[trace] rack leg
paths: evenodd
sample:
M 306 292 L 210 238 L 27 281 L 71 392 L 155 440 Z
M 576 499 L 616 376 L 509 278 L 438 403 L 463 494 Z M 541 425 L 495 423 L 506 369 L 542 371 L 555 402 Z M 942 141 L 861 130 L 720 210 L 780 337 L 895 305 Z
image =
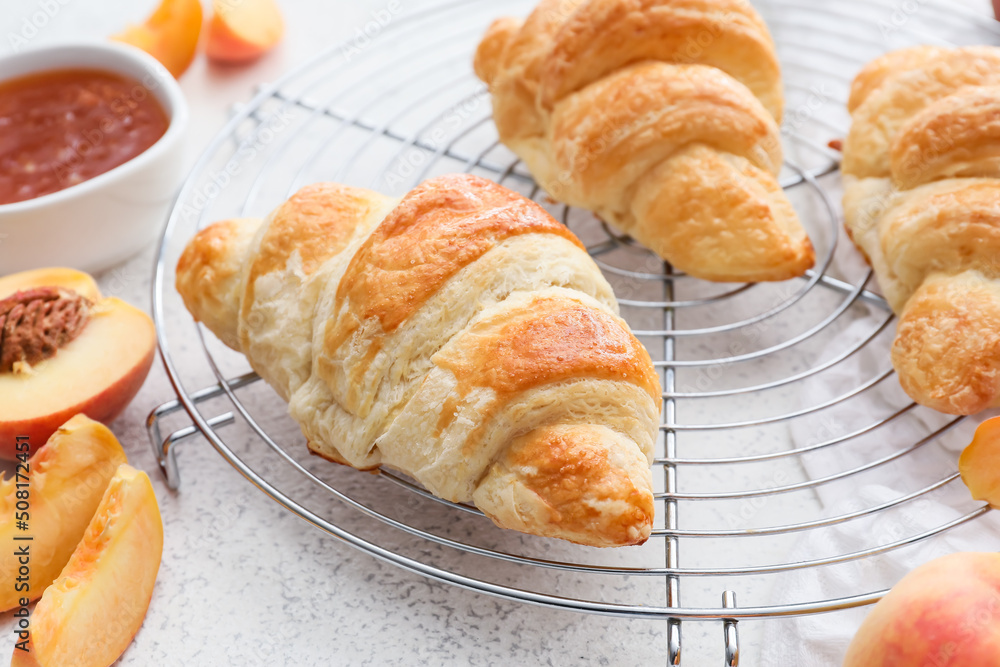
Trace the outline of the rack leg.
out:
M 664 503 L 665 517 L 665 527 L 669 530 L 676 530 L 679 526 L 677 501 L 669 496 L 678 491 L 676 466 L 669 462 L 664 467 L 666 499 Z M 672 428 L 676 423 L 676 402 L 674 398 L 666 398 L 663 405 L 663 422 L 668 428 L 665 432 L 665 456 L 670 462 L 677 457 L 677 433 Z M 679 619 L 669 619 L 667 631 L 668 664 L 672 667 L 681 665 L 681 623 Z M 675 569 L 679 568 L 679 539 L 675 536 L 668 536 L 666 540 L 666 568 Z M 670 608 L 680 606 L 680 581 L 676 575 L 668 575 L 667 580 L 667 603 Z M 676 389 L 676 369 L 668 365 L 665 370 L 663 391 L 671 393 Z M 675 359 L 675 339 L 668 335 L 664 340 L 664 360 L 669 363 Z M 664 308 L 663 325 L 665 331 L 673 331 L 675 314 L 673 308 Z M 664 299 L 671 302 L 674 298 L 674 289 L 672 281 L 664 281 Z M 673 269 L 668 263 L 664 263 L 664 272 L 668 275 L 673 275 Z
M 669 663 L 671 667 L 679 666 L 681 663 L 681 622 L 677 619 L 672 619 L 668 620 L 667 636 Z
M 725 619 L 723 623 L 726 658 L 725 667 L 738 667 L 739 663 L 739 647 L 738 622 L 734 619 Z M 736 608 L 736 594 L 732 591 L 728 590 L 723 593 L 723 608 Z
M 180 479 L 176 456 L 176 443 L 191 437 L 199 432 L 196 427 L 190 426 L 174 431 L 165 438 L 161 437 L 160 421 L 164 416 L 178 410 L 180 406 L 177 401 L 171 401 L 154 409 L 147 418 L 147 431 L 155 458 L 166 480 L 168 488 L 175 491 L 179 489 Z M 231 423 L 235 420 L 231 411 L 212 418 L 208 420 L 208 424 L 213 428 Z
M 175 443 L 190 437 L 198 432 L 195 427 L 186 427 L 172 433 L 164 439 L 161 435 L 160 422 L 165 417 L 184 408 L 179 400 L 173 400 L 162 404 L 152 410 L 147 418 L 147 432 L 154 454 L 170 489 L 177 490 L 180 485 L 179 471 L 177 467 Z M 190 400 L 196 404 L 219 396 L 226 392 L 226 385 L 231 389 L 238 389 L 249 385 L 260 379 L 255 373 L 251 372 L 237 377 L 225 380 L 225 385 L 220 383 L 197 391 L 190 395 Z M 213 427 L 231 423 L 234 419 L 231 411 L 208 420 L 208 424 Z

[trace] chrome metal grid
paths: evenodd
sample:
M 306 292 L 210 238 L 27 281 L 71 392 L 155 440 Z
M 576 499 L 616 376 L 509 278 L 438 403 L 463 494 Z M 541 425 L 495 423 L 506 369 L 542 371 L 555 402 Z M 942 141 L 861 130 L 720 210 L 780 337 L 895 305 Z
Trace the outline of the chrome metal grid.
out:
M 884 51 L 911 43 L 997 42 L 997 30 L 990 22 L 939 3 L 919 2 L 919 12 L 897 21 L 895 5 L 847 0 L 830 7 L 780 0 L 757 3 L 777 40 L 786 78 L 787 115 L 783 129 L 787 162 L 781 178 L 817 248 L 817 266 L 805 278 L 772 285 L 712 285 L 682 275 L 587 213 L 549 202 L 520 163 L 497 142 L 486 93 L 470 71 L 471 52 L 497 10 L 496 2 L 440 2 L 411 15 L 363 27 L 366 36 L 334 47 L 257 94 L 229 123 L 203 154 L 177 199 L 158 251 L 153 298 L 160 348 L 178 399 L 158 407 L 149 417 L 150 438 L 171 487 L 180 484 L 175 444 L 199 432 L 250 481 L 297 516 L 377 558 L 438 580 L 504 598 L 578 611 L 667 621 L 668 664 L 680 664 L 681 621 L 703 619 L 723 621 L 726 665 L 740 660 L 736 621 L 832 611 L 875 602 L 885 590 L 846 590 L 837 598 L 778 604 L 770 593 L 792 571 L 877 559 L 961 526 L 989 511 L 969 501 L 959 520 L 913 529 L 869 548 L 796 561 L 779 559 L 801 534 L 854 525 L 862 532 L 871 516 L 904 508 L 958 482 L 957 472 L 911 481 L 908 491 L 887 502 L 831 513 L 820 494 L 833 487 L 849 494 L 871 477 L 892 476 L 895 465 L 924 456 L 948 438 L 967 439 L 972 425 L 918 408 L 897 389 L 887 354 L 893 317 L 841 230 L 836 152 L 826 142 L 844 136 L 848 121 L 844 105 L 851 77 L 864 62 Z M 241 359 L 192 322 L 170 285 L 177 256 L 195 230 L 221 217 L 261 215 L 309 181 L 336 180 L 400 194 L 428 176 L 452 171 L 477 172 L 536 199 L 578 234 L 613 285 L 625 316 L 662 373 L 664 411 L 656 458 L 658 516 L 653 536 L 645 547 L 601 552 L 498 530 L 473 507 L 439 500 L 400 474 L 382 470 L 377 479 L 312 459 L 281 404 Z M 874 455 L 838 470 L 827 470 L 830 453 L 870 447 Z M 163 424 L 183 408 L 193 421 L 162 437 Z M 512 2 L 499 13 L 526 14 L 534 2 Z M 854 378 L 843 391 L 828 391 L 837 373 Z M 897 441 L 895 431 L 920 434 Z

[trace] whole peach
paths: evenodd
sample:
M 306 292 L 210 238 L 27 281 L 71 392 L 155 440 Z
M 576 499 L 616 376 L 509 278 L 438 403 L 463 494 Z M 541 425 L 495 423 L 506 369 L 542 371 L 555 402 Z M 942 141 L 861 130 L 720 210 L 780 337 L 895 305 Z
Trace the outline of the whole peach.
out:
M 866 618 L 848 649 L 844 663 L 845 667 L 989 667 L 1000 666 L 1000 553 L 957 553 L 934 560 L 910 572 L 877 604 Z

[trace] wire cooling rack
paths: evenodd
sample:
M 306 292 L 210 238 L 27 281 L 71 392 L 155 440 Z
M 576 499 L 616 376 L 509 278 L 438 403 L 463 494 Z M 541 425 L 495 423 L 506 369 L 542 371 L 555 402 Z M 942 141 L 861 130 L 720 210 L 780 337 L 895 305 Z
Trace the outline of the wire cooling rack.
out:
M 894 321 L 868 270 L 842 234 L 838 159 L 829 142 L 845 135 L 849 120 L 844 108 L 851 77 L 866 61 L 887 50 L 915 43 L 997 43 L 993 22 L 942 3 L 841 2 L 823 5 L 796 0 L 757 3 L 775 36 L 786 80 L 785 167 L 781 179 L 817 249 L 817 266 L 806 277 L 778 284 L 720 285 L 687 278 L 588 214 L 550 201 L 514 156 L 498 143 L 487 93 L 471 72 L 471 55 L 486 26 L 499 13 L 527 15 L 533 2 L 460 1 L 426 5 L 416 12 L 396 15 L 393 2 L 340 43 L 256 94 L 210 144 L 182 188 L 161 241 L 155 269 L 153 301 L 160 347 L 177 398 L 153 410 L 148 423 L 151 441 L 171 488 L 180 486 L 176 443 L 200 432 L 248 480 L 300 518 L 371 555 L 425 576 L 483 593 L 549 607 L 667 622 L 665 655 L 669 664 L 681 664 L 681 623 L 702 620 L 722 622 L 725 665 L 739 664 L 738 621 L 827 612 L 872 603 L 884 590 L 844 590 L 831 599 L 798 599 L 786 583 L 793 572 L 873 562 L 968 525 L 989 510 L 970 501 L 954 502 L 960 518 L 930 527 L 910 519 L 921 503 L 941 501 L 943 491 L 960 484 L 952 456 L 945 470 L 931 464 L 953 443 L 967 441 L 973 424 L 917 407 L 899 390 L 887 357 Z M 535 199 L 578 234 L 615 289 L 623 312 L 662 374 L 663 420 L 654 466 L 658 512 L 653 536 L 642 548 L 595 550 L 496 529 L 476 508 L 436 499 L 406 477 L 383 469 L 369 476 L 313 458 L 280 400 L 237 356 L 192 322 L 172 287 L 174 266 L 187 238 L 214 219 L 263 214 L 308 182 L 331 179 L 400 195 L 428 176 L 455 171 L 477 172 Z M 798 541 L 837 529 L 867 536 L 873 519 L 895 512 L 903 517 L 861 550 L 830 549 L 805 559 L 787 556 Z M 846 509 L 835 501 L 887 480 L 905 490 L 877 503 L 860 500 Z M 184 410 L 193 424 L 170 416 Z

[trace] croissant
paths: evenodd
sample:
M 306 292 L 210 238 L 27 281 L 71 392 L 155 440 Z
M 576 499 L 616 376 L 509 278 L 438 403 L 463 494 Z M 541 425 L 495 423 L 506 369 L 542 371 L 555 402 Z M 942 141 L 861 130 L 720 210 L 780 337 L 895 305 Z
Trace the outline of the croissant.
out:
M 779 129 L 783 101 L 779 66 L 767 27 L 746 0 L 543 0 L 525 21 L 503 17 L 492 24 L 476 51 L 474 65 L 478 77 L 489 85 L 499 139 L 524 161 L 538 182 L 554 199 L 591 210 L 689 275 L 716 281 L 773 281 L 799 276 L 814 264 L 814 249 L 776 179 L 783 161 Z
M 386 465 L 412 476 L 433 493 L 452 502 L 472 502 L 501 527 L 600 547 L 643 543 L 650 533 L 654 513 L 650 463 L 658 430 L 661 388 L 649 355 L 618 316 L 613 291 L 576 237 L 533 202 L 485 179 L 467 174 L 431 178 L 399 200 L 367 190 L 323 182 L 302 189 L 263 220 L 238 219 L 219 222 L 199 232 L 187 245 L 177 265 L 176 286 L 190 312 L 228 345 L 245 354 L 254 369 L 287 401 L 314 454 L 364 470 Z
M 849 234 L 871 263 L 891 308 L 900 316 L 891 358 L 903 388 L 916 402 L 950 414 L 972 414 L 1000 404 L 1000 220 L 1000 49 L 992 47 L 947 48 L 920 47 L 889 53 L 866 66 L 853 83 L 849 104 L 853 122 L 844 146 L 845 222 Z

